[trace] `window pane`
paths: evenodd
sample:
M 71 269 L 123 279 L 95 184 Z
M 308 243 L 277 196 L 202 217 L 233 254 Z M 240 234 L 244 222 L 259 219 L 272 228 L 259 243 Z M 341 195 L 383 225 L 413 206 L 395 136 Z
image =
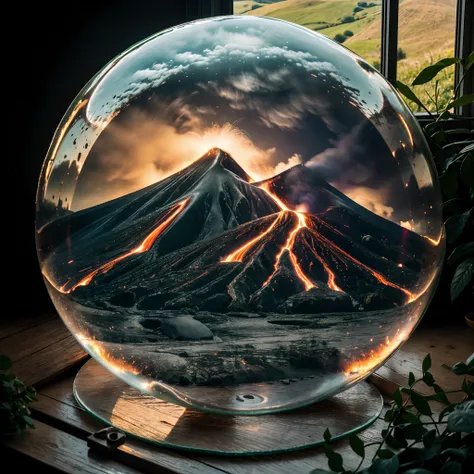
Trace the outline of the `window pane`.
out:
M 409 86 L 421 70 L 443 58 L 454 56 L 454 51 L 456 16 L 456 0 L 401 0 L 399 9 L 398 54 L 397 75 L 399 80 Z M 430 111 L 436 111 L 435 98 L 437 98 L 439 110 L 446 106 L 452 96 L 454 84 L 454 65 L 438 74 L 434 80 L 424 85 L 413 87 L 414 92 Z M 424 111 L 414 103 L 409 103 L 412 110 L 416 112 Z M 439 93 L 435 96 L 435 81 L 439 81 L 438 87 Z
M 366 2 L 353 0 L 234 0 L 234 14 L 238 14 L 275 17 L 301 25 L 325 35 L 342 43 L 347 47 L 364 58 L 376 67 L 380 68 L 381 18 L 381 0 L 375 0 Z

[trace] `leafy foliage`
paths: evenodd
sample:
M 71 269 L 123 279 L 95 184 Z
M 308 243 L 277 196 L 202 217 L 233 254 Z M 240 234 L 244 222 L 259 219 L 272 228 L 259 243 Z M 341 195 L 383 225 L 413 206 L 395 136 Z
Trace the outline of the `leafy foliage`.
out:
M 462 295 L 473 281 L 474 268 L 474 248 L 472 236 L 474 231 L 474 130 L 472 130 L 472 118 L 462 118 L 453 113 L 456 108 L 474 103 L 474 94 L 459 95 L 460 87 L 467 72 L 474 66 L 474 52 L 464 59 L 456 58 L 445 58 L 425 68 L 416 76 L 411 85 L 416 86 L 426 84 L 436 78 L 440 72 L 456 64 L 461 65 L 463 69 L 463 75 L 456 88 L 453 95 L 442 109 L 439 105 L 439 88 L 437 82 L 434 95 L 431 99 L 437 114 L 424 130 L 434 156 L 444 200 L 443 214 L 445 219 L 446 235 L 448 246 L 448 265 L 445 271 L 452 278 L 450 290 L 451 301 L 454 301 Z M 431 116 L 429 104 L 423 104 L 410 87 L 396 80 L 393 84 L 403 96 L 418 105 Z M 455 265 L 454 269 L 449 267 Z
M 410 372 L 408 386 L 397 390 L 393 395 L 393 401 L 385 416 L 386 427 L 381 431 L 380 441 L 373 441 L 366 443 L 356 434 L 349 436 L 349 444 L 352 450 L 360 459 L 358 466 L 352 470 L 348 469 L 342 456 L 333 449 L 333 438 L 328 428 L 324 434 L 324 452 L 328 460 L 329 471 L 322 469 L 314 469 L 311 474 L 341 473 L 346 474 L 442 474 L 470 472 L 474 455 L 474 383 L 465 377 L 459 390 L 449 391 L 443 390 L 435 381 L 430 371 L 432 358 L 428 354 L 422 362 L 422 377 L 418 379 Z M 454 374 L 461 376 L 470 376 L 474 375 L 474 353 L 466 361 L 455 364 L 451 369 Z M 423 383 L 432 389 L 432 395 L 422 395 L 413 388 Z M 463 400 L 457 404 L 449 402 L 448 395 L 455 392 L 464 394 Z M 435 400 L 445 406 L 443 410 L 437 414 L 433 414 L 430 403 Z
M 31 414 L 27 405 L 36 400 L 36 390 L 32 387 L 25 386 L 15 375 L 7 372 L 11 368 L 12 364 L 11 360 L 6 355 L 0 355 L 0 434 L 12 434 L 22 432 L 28 427 L 34 428 L 33 421 L 30 416 Z

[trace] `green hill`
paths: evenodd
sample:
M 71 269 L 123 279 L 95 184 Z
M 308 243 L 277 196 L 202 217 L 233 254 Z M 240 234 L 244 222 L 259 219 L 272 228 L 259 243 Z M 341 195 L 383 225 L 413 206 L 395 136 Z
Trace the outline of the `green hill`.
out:
M 234 13 L 259 16 L 269 16 L 296 23 L 323 34 L 333 39 L 338 35 L 338 40 L 343 41 L 344 45 L 370 62 L 377 67 L 380 63 L 381 13 L 381 0 L 375 0 L 371 2 L 362 2 L 355 0 L 236 0 L 234 4 Z M 398 61 L 398 78 L 404 82 L 409 83 L 413 80 L 419 70 L 443 57 L 452 56 L 454 51 L 456 0 L 402 0 L 400 4 L 399 21 L 399 46 L 407 57 Z M 440 101 L 441 105 L 448 101 L 454 80 L 454 69 L 450 68 L 441 76 L 439 85 L 441 90 Z M 434 91 L 424 86 L 415 91 L 425 103 Z M 344 36 L 348 30 L 352 35 Z

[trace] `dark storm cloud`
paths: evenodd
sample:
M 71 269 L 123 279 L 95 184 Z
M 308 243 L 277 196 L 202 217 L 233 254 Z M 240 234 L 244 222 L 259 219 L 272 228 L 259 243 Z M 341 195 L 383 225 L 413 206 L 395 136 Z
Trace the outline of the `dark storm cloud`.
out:
M 279 34 L 283 24 L 276 19 L 235 18 L 231 20 L 215 20 L 182 27 L 166 34 L 166 48 L 160 41 L 160 35 L 134 49 L 98 80 L 86 109 L 86 120 L 102 131 L 84 166 L 74 198 L 74 207 L 83 208 L 138 189 L 183 168 L 213 145 L 225 147 L 258 180 L 300 163 L 307 163 L 317 167 L 322 176 L 351 197 L 375 212 L 395 220 L 408 220 L 403 181 L 391 152 L 398 146 L 399 131 L 375 122 L 383 108 L 398 107 L 397 96 L 387 99 L 390 92 L 383 79 L 370 67 L 361 67 L 361 60 L 325 38 L 299 27 L 284 28 L 285 35 Z

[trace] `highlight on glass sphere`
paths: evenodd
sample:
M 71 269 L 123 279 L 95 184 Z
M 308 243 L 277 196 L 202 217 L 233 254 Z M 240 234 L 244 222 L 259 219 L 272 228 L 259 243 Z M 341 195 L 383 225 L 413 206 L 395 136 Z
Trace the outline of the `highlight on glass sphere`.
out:
M 259 414 L 305 406 L 348 388 L 374 371 L 408 338 L 428 305 L 435 286 L 444 249 L 441 201 L 435 170 L 427 146 L 416 120 L 386 79 L 360 57 L 322 35 L 281 20 L 252 17 L 222 17 L 193 22 L 166 30 L 137 44 L 112 61 L 87 84 L 68 110 L 54 137 L 39 180 L 36 223 L 38 256 L 49 293 L 60 315 L 84 348 L 115 375 L 145 393 L 195 409 L 219 413 Z

